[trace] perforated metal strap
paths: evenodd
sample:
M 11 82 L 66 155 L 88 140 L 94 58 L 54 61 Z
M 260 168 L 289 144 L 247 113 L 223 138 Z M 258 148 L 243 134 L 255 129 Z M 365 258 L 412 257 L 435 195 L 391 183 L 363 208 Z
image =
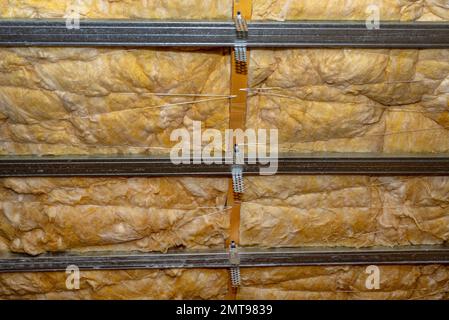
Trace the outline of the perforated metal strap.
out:
M 241 284 L 241 279 L 239 263 L 240 265 L 240 259 L 237 246 L 234 241 L 232 241 L 230 246 L 229 253 L 229 259 L 230 263 L 232 266 L 230 269 L 230 274 L 232 287 L 236 288 L 240 286 Z
M 236 29 L 237 37 L 239 39 L 247 39 L 248 37 L 248 28 L 246 20 L 245 20 L 240 12 L 235 16 L 234 20 Z
M 231 273 L 231 279 L 232 287 L 236 288 L 240 286 L 241 285 L 241 281 L 240 268 L 238 267 L 232 267 L 230 271 Z
M 247 91 L 245 90 L 248 86 L 248 76 L 249 54 L 246 48 L 245 31 L 244 27 L 245 22 L 238 20 L 240 14 L 240 18 L 248 20 L 251 18 L 252 4 L 252 0 L 233 0 L 233 17 L 237 19 L 236 24 L 236 30 L 238 37 L 242 36 L 234 47 L 241 47 L 236 49 L 231 56 L 232 63 L 231 76 L 231 90 L 230 94 L 235 97 L 231 99 L 230 108 L 230 118 L 229 125 L 230 129 L 245 129 L 245 125 L 247 101 Z M 228 203 L 232 208 L 230 218 L 229 239 L 232 239 L 238 246 L 240 235 L 240 200 L 238 197 L 242 194 L 234 192 L 234 180 L 230 183 L 228 195 Z M 236 299 L 236 286 L 241 283 L 240 276 L 240 270 L 238 266 L 233 266 L 230 270 L 230 275 L 228 299 Z M 244 46 L 235 46 L 239 44 Z M 242 29 L 239 31 L 240 26 Z
M 234 53 L 235 63 L 236 73 L 241 74 L 247 74 L 248 70 L 247 53 L 247 49 L 246 44 L 247 43 L 243 42 L 241 43 L 237 43 L 234 48 Z
M 243 173 L 243 169 L 241 166 L 237 165 L 234 165 L 232 169 L 232 173 L 233 189 L 234 193 L 243 193 L 244 191 Z
M 234 18 L 237 38 L 240 39 L 236 43 L 234 48 L 234 52 L 236 73 L 241 74 L 247 74 L 248 70 L 247 63 L 247 49 L 246 40 L 248 37 L 248 27 L 246 21 L 239 11 Z

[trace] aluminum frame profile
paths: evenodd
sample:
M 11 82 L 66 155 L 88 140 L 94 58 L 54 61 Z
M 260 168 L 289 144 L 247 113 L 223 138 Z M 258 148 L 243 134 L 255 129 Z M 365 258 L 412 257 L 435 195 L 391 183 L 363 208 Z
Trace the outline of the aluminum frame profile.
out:
M 234 47 L 238 41 L 238 35 L 233 21 L 195 21 L 133 20 L 80 20 L 80 29 L 68 29 L 64 19 L 20 19 L 0 19 L 0 46 L 82 46 L 105 47 L 127 46 L 136 47 L 179 47 L 183 46 L 196 47 Z M 247 47 L 347 47 L 370 48 L 449 48 L 449 23 L 443 22 L 380 22 L 380 29 L 368 29 L 364 21 L 301 21 L 269 22 L 253 21 L 248 23 L 248 37 L 246 41 Z
M 316 48 L 325 47 L 339 48 L 344 47 L 367 48 L 448 48 L 449 40 L 449 23 L 431 22 L 400 22 L 380 21 L 380 29 L 368 29 L 365 21 L 297 21 L 275 22 L 255 22 L 249 23 L 249 32 L 248 47 L 312 47 Z
M 167 157 L 131 156 L 57 156 L 51 157 L 17 156 L 0 156 L 0 177 L 11 177 L 44 176 L 52 177 L 63 176 L 205 176 L 231 176 L 233 163 L 209 164 L 202 163 L 175 164 Z M 377 154 L 353 153 L 327 154 L 293 155 L 280 155 L 278 160 L 271 159 L 277 162 L 277 174 L 290 174 L 371 175 L 449 175 L 449 155 L 395 155 L 384 156 Z M 268 163 L 270 159 L 260 159 L 261 162 L 252 164 L 246 159 L 242 167 L 244 175 L 259 175 L 261 167 L 268 167 L 258 163 Z
M 213 251 L 174 252 L 162 253 L 108 252 L 46 254 L 35 257 L 19 254 L 0 254 L 0 272 L 55 271 L 65 271 L 68 265 L 75 265 L 82 270 L 150 269 L 187 268 L 229 268 L 233 266 L 230 262 L 230 253 L 224 250 L 220 251 Z M 389 248 L 384 247 L 361 249 L 316 247 L 294 248 L 263 249 L 239 248 L 239 267 L 257 267 L 331 265 L 367 265 L 374 264 L 381 265 L 404 264 L 449 264 L 449 247 L 435 245 L 431 246 L 401 247 Z

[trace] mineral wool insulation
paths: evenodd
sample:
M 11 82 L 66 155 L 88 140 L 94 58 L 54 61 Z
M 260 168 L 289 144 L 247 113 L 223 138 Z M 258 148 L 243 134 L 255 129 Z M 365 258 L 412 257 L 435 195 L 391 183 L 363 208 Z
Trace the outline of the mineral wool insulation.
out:
M 191 129 L 193 121 L 202 121 L 204 128 L 227 129 L 229 121 L 230 51 L 219 49 L 197 49 L 1 48 L 0 56 L 0 155 L 139 154 L 167 154 L 171 148 L 170 133 L 177 128 Z M 302 152 L 449 153 L 449 50 L 258 49 L 250 52 L 247 128 L 279 128 L 280 152 Z M 229 228 L 229 209 L 226 205 L 228 179 L 211 178 L 16 178 L 0 179 L 0 251 L 37 255 L 46 252 L 112 250 L 166 251 L 172 249 L 224 248 Z M 250 247 L 342 246 L 353 247 L 442 244 L 449 239 L 449 178 L 443 177 L 294 176 L 248 178 L 242 205 L 240 231 L 242 245 Z M 380 290 L 367 290 L 365 268 L 356 266 L 254 268 L 242 270 L 242 284 L 236 296 L 241 299 L 449 299 L 449 267 L 439 265 L 417 266 L 382 266 Z M 18 273 L 0 274 L 0 299 L 36 298 L 91 299 L 210 299 L 225 298 L 228 292 L 228 271 L 212 269 L 86 271 L 81 273 L 81 290 L 67 290 L 65 273 Z M 321 1 L 253 0 L 253 20 L 315 19 L 365 19 L 367 5 L 380 4 L 382 20 L 423 21 L 449 20 L 449 9 L 445 0 Z M 187 1 L 94 0 L 81 2 L 82 18 L 231 19 L 232 0 Z M 75 1 L 25 0 L 0 0 L 0 16 L 11 18 L 60 18 Z

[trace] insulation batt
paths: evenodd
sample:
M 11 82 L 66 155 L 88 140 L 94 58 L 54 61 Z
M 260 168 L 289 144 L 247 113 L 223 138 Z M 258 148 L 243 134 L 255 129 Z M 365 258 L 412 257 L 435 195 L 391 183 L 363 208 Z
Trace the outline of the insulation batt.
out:
M 174 129 L 181 128 L 192 130 L 192 120 L 202 121 L 203 127 L 224 130 L 228 125 L 229 71 L 229 57 L 222 49 L 197 51 L 192 50 L 62 48 L 14 48 L 0 50 L 0 154 L 111 154 L 124 153 L 167 154 L 175 142 L 170 142 L 170 134 Z
M 241 269 L 241 274 L 243 286 L 238 290 L 237 299 L 287 299 L 291 300 L 320 299 L 335 299 L 339 300 L 354 299 L 377 299 L 381 300 L 390 299 L 411 299 L 415 300 L 422 299 L 449 299 L 449 266 L 428 265 L 426 266 L 380 266 L 379 289 L 367 289 L 366 283 L 369 275 L 366 271 L 366 266 L 304 267 L 251 268 Z
M 223 19 L 230 18 L 232 14 L 232 0 L 0 0 L 0 16 L 4 17 L 27 18 L 60 18 L 71 12 L 71 9 L 76 9 L 82 18 L 114 18 L 121 19 L 126 18 L 137 19 L 141 18 L 152 19 L 168 19 L 172 18 L 185 19 Z M 306 19 L 363 20 L 369 15 L 366 11 L 371 4 L 379 6 L 382 20 L 420 20 L 427 21 L 449 19 L 449 8 L 446 0 L 324 0 L 320 1 L 312 0 L 297 1 L 289 0 L 252 0 L 253 7 L 252 20 L 297 20 Z
M 0 250 L 26 253 L 34 255 L 49 251 L 58 251 L 73 250 L 78 251 L 111 250 L 165 251 L 171 248 L 201 249 L 208 248 L 223 248 L 229 227 L 229 212 L 225 207 L 228 179 L 201 178 L 25 178 L 0 180 Z
M 449 270 L 448 266 L 429 265 L 427 266 L 380 266 L 380 288 L 375 290 L 368 290 L 365 285 L 367 280 L 366 266 L 347 267 L 289 267 L 267 268 L 241 268 L 242 285 L 238 290 L 237 299 L 449 299 Z M 61 272 L 45 273 L 0 273 L 0 297 L 4 299 L 224 299 L 228 290 L 227 283 L 229 275 L 227 270 L 203 269 L 173 270 L 131 270 L 109 271 L 82 271 L 80 275 L 80 290 L 67 290 L 66 285 L 67 274 Z
M 232 0 L 0 0 L 0 17 L 29 18 L 61 18 L 69 14 L 74 10 L 79 13 L 81 18 L 105 19 L 224 19 L 231 18 L 232 12 Z
M 353 247 L 440 244 L 445 243 L 449 238 L 449 177 L 379 177 L 357 176 L 277 176 L 275 177 L 245 177 L 246 188 L 241 209 L 241 245 L 262 247 L 329 246 L 344 246 Z
M 172 269 L 168 270 L 127 270 L 105 271 L 80 271 L 80 290 L 68 290 L 66 286 L 67 275 L 63 272 L 19 273 L 0 273 L 0 299 L 224 299 L 227 292 L 228 271 L 217 269 Z
M 251 95 L 248 103 L 247 128 L 279 128 L 279 151 L 284 152 L 360 152 L 393 153 L 412 152 L 449 153 L 449 50 L 405 50 L 301 49 L 251 50 L 250 79 Z
M 255 20 L 352 20 L 365 20 L 372 12 L 369 8 L 374 5 L 379 8 L 380 20 L 422 21 L 428 21 L 449 20 L 449 5 L 447 0 L 318 0 L 304 0 L 300 1 L 290 0 L 252 0 L 253 6 L 252 19 Z

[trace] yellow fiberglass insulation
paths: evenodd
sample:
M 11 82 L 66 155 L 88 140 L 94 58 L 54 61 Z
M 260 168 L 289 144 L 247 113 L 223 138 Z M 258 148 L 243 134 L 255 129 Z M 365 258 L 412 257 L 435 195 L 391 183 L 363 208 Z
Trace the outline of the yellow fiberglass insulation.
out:
M 48 251 L 58 251 L 73 250 L 78 251 L 111 250 L 164 251 L 174 248 L 200 249 L 209 248 L 224 248 L 229 222 L 229 213 L 225 206 L 228 179 L 210 178 L 187 178 L 25 178 L 0 180 L 0 248 L 4 251 L 23 252 L 34 255 Z
M 170 132 L 181 127 L 191 130 L 193 121 L 202 121 L 203 127 L 224 130 L 229 127 L 230 51 L 225 49 L 51 48 L 0 48 L 0 155 L 167 154 L 174 142 L 170 141 Z M 325 49 L 255 49 L 250 51 L 246 128 L 279 128 L 280 152 L 449 153 L 449 50 Z M 172 249 L 223 249 L 229 233 L 229 210 L 226 206 L 229 178 L 67 178 L 0 178 L 0 251 L 35 255 L 48 252 L 112 250 L 165 251 Z M 241 245 L 251 247 L 343 246 L 359 247 L 434 244 L 445 244 L 449 237 L 449 177 L 293 176 L 244 178 L 246 188 L 241 209 Z M 242 268 L 242 284 L 237 293 L 239 299 L 449 299 L 449 267 L 435 265 L 417 266 L 381 266 L 381 288 L 367 291 L 365 267 L 354 266 L 267 268 Z M 228 270 L 208 269 L 171 270 L 151 270 L 81 271 L 81 290 L 67 290 L 65 273 L 0 273 L 0 299 L 224 299 L 228 292 Z M 0 18 L 62 18 L 74 10 L 84 19 L 231 19 L 232 0 L 73 0 L 0 0 Z M 449 20 L 449 8 L 446 0 L 253 0 L 252 20 L 289 20 L 310 19 L 365 20 L 369 15 L 368 6 L 379 5 L 381 20 L 424 21 Z
M 289 49 L 285 50 L 251 50 L 250 83 L 251 92 L 248 104 L 247 128 L 279 128 L 279 151 L 284 152 L 355 152 L 400 153 L 408 152 L 449 153 L 449 50 L 416 50 Z
M 334 247 L 339 246 L 358 247 L 437 244 L 444 244 L 449 238 L 449 177 L 379 177 L 357 176 L 279 176 L 277 177 L 249 177 L 245 179 L 246 187 L 241 212 L 241 244 L 245 246 L 269 247 L 322 246 Z
M 72 9 L 77 11 L 82 18 L 149 19 L 223 19 L 230 18 L 232 13 L 232 0 L 88 0 L 0 0 L 0 17 L 27 18 L 60 18 L 70 13 Z M 319 1 L 311 0 L 303 1 L 281 0 L 252 0 L 252 20 L 299 20 L 303 19 L 354 20 L 364 20 L 369 14 L 368 7 L 375 4 L 380 10 L 381 20 L 420 20 L 427 21 L 449 19 L 448 3 L 444 0 L 327 0 Z
M 257 20 L 354 20 L 364 20 L 374 12 L 373 5 L 379 9 L 380 20 L 422 21 L 428 21 L 449 20 L 449 6 L 446 0 L 318 0 L 305 0 L 301 1 L 289 0 L 252 0 L 253 6 L 252 19 Z
M 399 299 L 449 299 L 449 270 L 447 266 L 436 265 L 418 266 L 379 266 L 379 288 L 367 289 L 368 275 L 365 266 L 295 267 L 260 268 L 241 268 L 242 284 L 237 293 L 237 299 Z M 224 299 L 228 291 L 227 284 L 229 275 L 227 270 L 207 269 L 178 270 L 131 270 L 109 271 L 80 271 L 80 290 L 71 290 L 66 287 L 67 274 L 61 272 L 43 273 L 0 273 L 0 298 L 5 299 Z
M 81 18 L 104 19 L 217 19 L 227 19 L 231 18 L 232 10 L 232 0 L 125 0 L 0 0 L 0 17 L 12 18 L 61 18 L 70 14 L 74 11 L 79 14 Z
M 0 299 L 136 299 L 224 299 L 227 293 L 228 271 L 217 269 L 169 269 L 165 270 L 127 270 L 105 271 L 80 271 L 80 285 L 79 290 L 68 290 L 66 284 L 67 276 L 64 272 L 36 273 L 0 273 Z
M 229 84 L 229 57 L 222 49 L 212 50 L 115 49 L 76 48 L 14 48 L 0 50 L 0 154 L 112 154 L 122 153 L 168 154 L 175 142 L 169 140 L 173 129 L 184 128 L 191 131 L 193 121 L 201 121 L 204 128 L 223 130 L 228 126 Z
M 306 267 L 249 268 L 242 270 L 242 281 L 243 285 L 239 290 L 237 299 L 288 299 L 292 300 L 317 299 L 342 300 L 351 299 L 377 299 L 381 300 L 388 299 L 410 299 L 414 300 L 429 299 L 449 299 L 449 267 L 440 265 L 412 266 L 394 266 L 379 266 L 379 288 L 365 285 L 371 282 L 366 266 L 334 266 L 324 267 L 320 266 Z

